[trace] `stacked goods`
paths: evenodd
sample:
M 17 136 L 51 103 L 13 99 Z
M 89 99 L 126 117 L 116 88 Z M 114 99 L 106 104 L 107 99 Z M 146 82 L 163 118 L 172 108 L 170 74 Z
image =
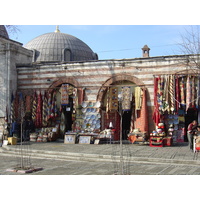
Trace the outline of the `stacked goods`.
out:
M 37 133 L 34 133 L 30 134 L 30 141 L 32 142 L 36 142 L 37 140 L 38 134 Z
M 163 137 L 167 134 L 164 132 L 164 123 L 159 123 L 156 129 L 157 130 L 152 131 L 152 133 L 150 133 L 150 136 L 159 136 Z
M 152 133 L 150 133 L 150 146 L 153 147 L 163 147 L 163 137 L 166 135 L 164 131 L 164 123 L 159 123 L 156 129 L 157 130 L 152 131 Z

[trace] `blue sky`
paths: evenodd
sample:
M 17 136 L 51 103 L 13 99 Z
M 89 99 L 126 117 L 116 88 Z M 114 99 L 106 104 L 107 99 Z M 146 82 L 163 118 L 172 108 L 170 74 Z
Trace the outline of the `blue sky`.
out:
M 185 25 L 59 25 L 60 31 L 74 36 L 80 39 L 88 45 L 94 52 L 98 54 L 100 60 L 107 59 L 119 59 L 140 57 L 142 56 L 142 52 L 141 48 L 146 44 L 150 47 L 150 56 L 160 56 L 169 55 L 180 54 L 179 48 L 177 44 L 180 40 L 180 34 L 184 32 L 189 27 Z M 47 33 L 55 31 L 56 25 L 18 25 L 19 32 L 14 35 L 10 34 L 10 38 L 25 44 L 29 41 L 38 36 Z

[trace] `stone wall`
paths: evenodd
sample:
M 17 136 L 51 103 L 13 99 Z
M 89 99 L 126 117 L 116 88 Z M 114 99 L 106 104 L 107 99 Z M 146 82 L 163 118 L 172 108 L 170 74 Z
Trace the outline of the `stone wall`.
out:
M 30 51 L 22 47 L 20 43 L 7 39 L 3 38 L 0 38 L 0 86 L 1 90 L 0 97 L 0 117 L 5 117 L 6 113 L 6 107 L 9 113 L 9 103 L 11 100 L 11 94 L 12 92 L 16 92 L 17 88 L 17 73 L 16 66 L 20 64 L 20 65 L 25 64 L 29 64 L 31 63 L 32 55 L 32 51 Z
M 174 74 L 187 69 L 185 57 L 183 56 L 167 56 L 163 57 L 137 58 L 133 59 L 113 60 L 109 60 L 86 62 L 78 62 L 59 64 L 47 64 L 23 67 L 17 67 L 18 75 L 18 90 L 31 93 L 31 91 L 36 90 L 46 90 L 50 88 L 53 88 L 63 83 L 69 83 L 77 87 L 86 88 L 86 101 L 95 101 L 103 99 L 102 91 L 108 86 L 112 84 L 117 81 L 127 80 L 134 83 L 139 86 L 145 87 L 147 90 L 147 96 L 148 116 L 149 122 L 152 121 L 153 108 L 154 104 L 154 75 L 165 74 Z M 154 123 L 149 123 L 149 130 L 152 130 L 154 127 Z

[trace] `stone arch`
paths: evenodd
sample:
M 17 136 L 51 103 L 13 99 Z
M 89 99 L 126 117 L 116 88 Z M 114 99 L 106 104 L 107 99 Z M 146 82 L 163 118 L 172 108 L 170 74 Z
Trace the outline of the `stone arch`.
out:
M 106 91 L 107 89 L 107 87 L 115 82 L 120 81 L 125 81 L 123 80 L 129 81 L 134 83 L 138 86 L 144 87 L 145 86 L 143 82 L 139 79 L 131 75 L 125 74 L 121 75 L 119 75 L 113 76 L 105 81 L 105 82 L 101 87 L 99 90 L 97 97 L 97 101 L 102 101 L 105 89 Z
M 77 80 L 76 80 L 72 77 L 63 77 L 65 78 L 60 78 L 55 81 L 50 85 L 49 89 L 51 90 L 55 88 L 64 83 L 68 83 L 74 86 L 75 87 L 79 87 L 79 84 Z

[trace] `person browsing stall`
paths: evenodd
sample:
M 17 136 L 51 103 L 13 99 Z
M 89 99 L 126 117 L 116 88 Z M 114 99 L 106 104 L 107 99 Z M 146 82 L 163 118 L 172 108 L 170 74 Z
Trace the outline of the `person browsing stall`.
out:
M 195 130 L 197 127 L 197 121 L 196 120 L 192 121 L 188 126 L 188 128 L 187 135 L 190 149 L 193 150 L 193 138 L 195 131 Z

